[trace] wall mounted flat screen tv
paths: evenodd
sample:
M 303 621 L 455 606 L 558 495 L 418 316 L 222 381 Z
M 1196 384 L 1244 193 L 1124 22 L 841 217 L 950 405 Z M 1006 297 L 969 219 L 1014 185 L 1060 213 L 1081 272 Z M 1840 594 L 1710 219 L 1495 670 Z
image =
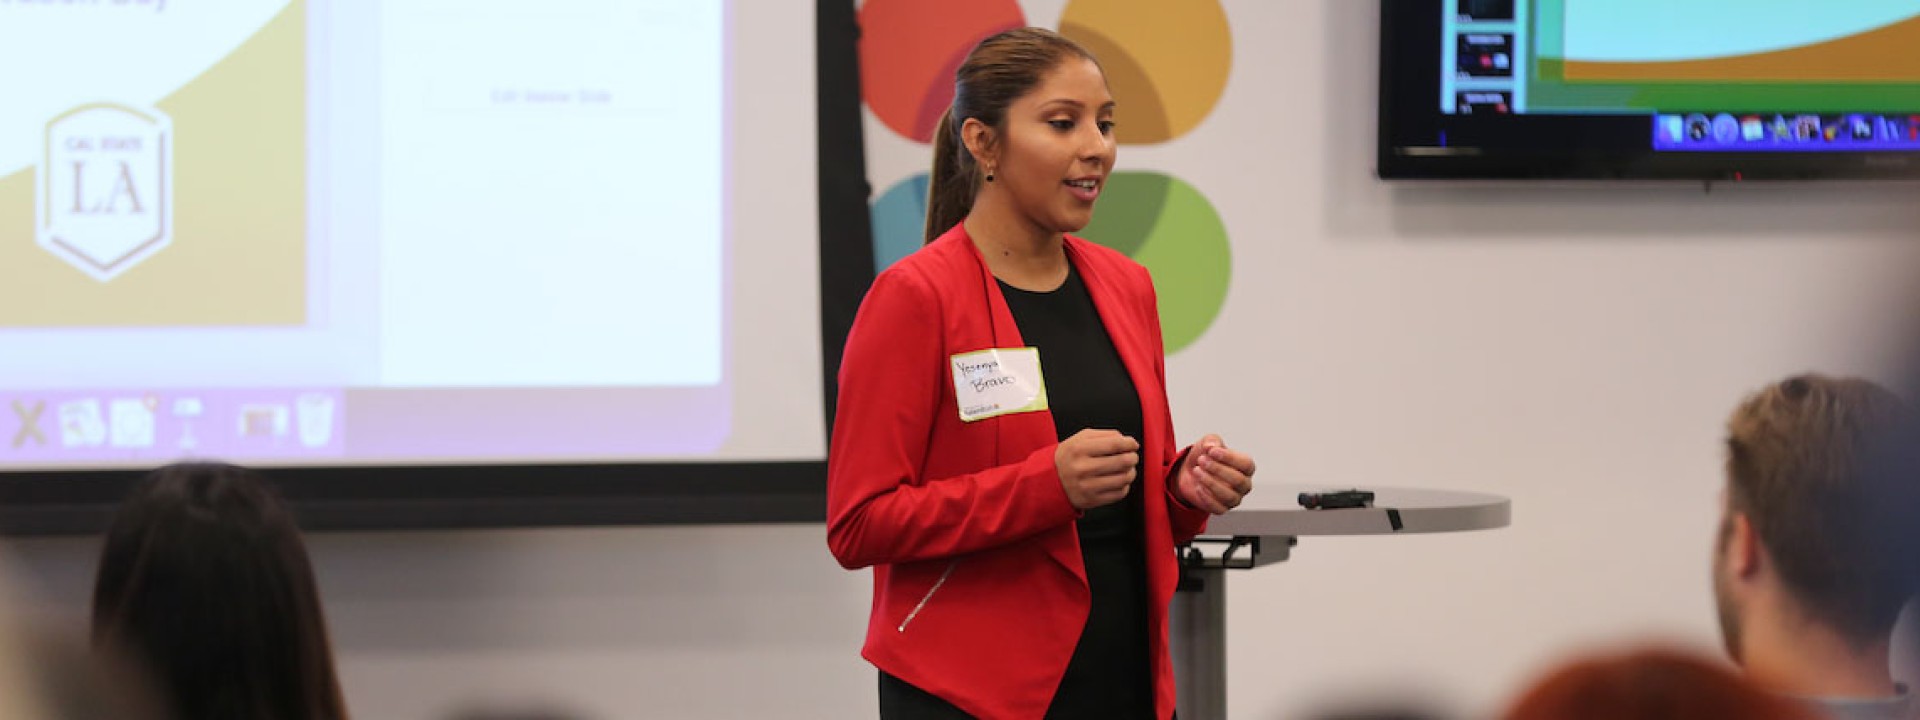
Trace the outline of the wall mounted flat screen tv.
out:
M 1715 180 L 1837 178 L 1920 178 L 1920 1 L 1860 0 L 1804 6 L 1742 0 L 1381 0 L 1381 55 L 1378 174 L 1383 178 L 1649 178 Z

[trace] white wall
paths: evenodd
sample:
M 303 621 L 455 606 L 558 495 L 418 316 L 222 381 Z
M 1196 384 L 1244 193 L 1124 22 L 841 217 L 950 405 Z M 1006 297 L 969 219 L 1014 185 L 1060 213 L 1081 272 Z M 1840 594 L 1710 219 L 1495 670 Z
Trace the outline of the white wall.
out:
M 1468 535 L 1303 541 L 1291 562 L 1232 578 L 1230 709 L 1239 718 L 1293 718 L 1328 703 L 1381 692 L 1415 693 L 1466 711 L 1493 709 L 1543 664 L 1577 649 L 1659 636 L 1711 650 L 1715 641 L 1706 567 L 1718 488 L 1720 423 L 1742 393 L 1791 371 L 1886 373 L 1920 224 L 1920 187 L 1863 185 L 1697 186 L 1679 185 L 1384 185 L 1371 179 L 1377 6 L 1368 0 L 1227 2 L 1235 28 L 1234 75 L 1211 119 L 1176 145 L 1123 151 L 1121 167 L 1181 152 L 1180 177 L 1203 191 L 1226 218 L 1236 253 L 1228 306 L 1207 337 L 1170 361 L 1173 401 L 1183 437 L 1216 430 L 1262 460 L 1261 479 L 1471 489 L 1507 494 L 1516 502 L 1512 529 Z M 833 565 L 819 527 L 779 526 L 330 535 L 312 540 L 352 704 L 359 718 L 438 718 L 467 700 L 550 698 L 597 718 L 871 718 L 875 678 L 856 656 L 867 605 L 867 580 Z M 83 609 L 94 544 L 76 539 L 5 542 L 45 591 L 43 607 Z M 1289 498 L 1255 494 L 1255 505 L 1283 506 Z

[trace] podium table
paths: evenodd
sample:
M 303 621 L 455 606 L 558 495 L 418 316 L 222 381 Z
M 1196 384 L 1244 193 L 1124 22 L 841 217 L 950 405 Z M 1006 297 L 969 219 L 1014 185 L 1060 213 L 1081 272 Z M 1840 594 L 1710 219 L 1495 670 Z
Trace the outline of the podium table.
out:
M 1225 582 L 1228 570 L 1248 570 L 1287 560 L 1300 536 L 1403 535 L 1481 530 L 1505 527 L 1510 523 L 1511 503 L 1507 498 L 1481 493 L 1369 487 L 1376 494 L 1372 507 L 1308 511 L 1295 505 L 1286 509 L 1242 509 L 1211 519 L 1205 533 L 1180 549 L 1181 579 L 1170 609 L 1170 650 L 1178 689 L 1177 708 L 1181 720 L 1220 720 L 1226 716 Z M 1263 497 L 1283 496 L 1291 506 L 1299 493 L 1352 489 L 1328 486 L 1260 485 L 1257 492 Z

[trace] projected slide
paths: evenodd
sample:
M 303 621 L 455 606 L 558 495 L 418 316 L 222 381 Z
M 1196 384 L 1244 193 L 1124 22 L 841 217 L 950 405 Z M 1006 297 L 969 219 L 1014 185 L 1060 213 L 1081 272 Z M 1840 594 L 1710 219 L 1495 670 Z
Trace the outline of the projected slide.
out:
M 0 4 L 0 55 L 11 69 L 0 106 L 0 239 L 0 327 L 299 325 L 306 321 L 306 58 L 304 13 L 281 2 L 177 3 L 163 12 L 153 4 L 106 5 Z
M 230 0 L 0 1 L 0 65 L 11 68 L 0 98 L 0 467 L 108 466 L 186 457 L 301 463 L 817 458 L 821 453 L 813 174 L 784 178 L 777 198 L 727 170 L 742 152 L 776 167 L 812 167 L 811 132 L 769 140 L 732 135 L 739 92 L 759 93 L 812 122 L 811 8 L 781 9 L 775 3 L 644 0 Z M 804 402 L 737 392 L 741 383 L 792 387 Z M 744 309 L 734 294 L 793 296 L 777 310 Z

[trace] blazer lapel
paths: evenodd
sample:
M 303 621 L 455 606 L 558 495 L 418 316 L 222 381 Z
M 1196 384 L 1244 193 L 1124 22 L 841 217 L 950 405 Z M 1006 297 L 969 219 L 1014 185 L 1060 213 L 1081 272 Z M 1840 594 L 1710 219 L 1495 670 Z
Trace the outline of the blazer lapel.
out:
M 1142 447 L 1141 478 L 1144 490 L 1164 494 L 1164 478 L 1143 469 L 1164 464 L 1163 447 L 1156 439 L 1170 434 L 1169 421 L 1157 400 L 1164 392 L 1159 383 L 1151 350 L 1157 345 L 1145 337 L 1150 326 L 1141 322 L 1113 282 L 1114 278 L 1107 277 L 1094 268 L 1076 244 L 1087 241 L 1069 238 L 1067 245 L 1069 256 L 1085 283 L 1104 326 L 1133 382 L 1141 407 L 1143 437 L 1137 439 Z M 1147 503 L 1149 513 L 1153 512 L 1154 503 Z

